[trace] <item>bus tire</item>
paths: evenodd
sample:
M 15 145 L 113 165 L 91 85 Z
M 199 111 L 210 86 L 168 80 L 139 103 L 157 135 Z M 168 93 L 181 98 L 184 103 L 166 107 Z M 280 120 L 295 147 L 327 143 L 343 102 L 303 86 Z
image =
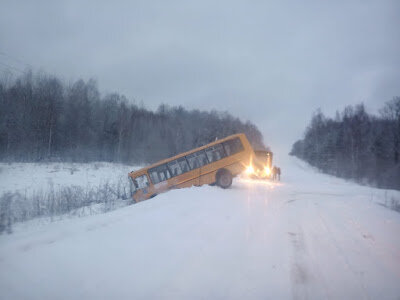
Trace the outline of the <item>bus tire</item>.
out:
M 230 187 L 232 183 L 232 176 L 231 172 L 225 169 L 222 169 L 218 171 L 216 177 L 216 184 L 222 188 L 224 188 L 225 189 Z

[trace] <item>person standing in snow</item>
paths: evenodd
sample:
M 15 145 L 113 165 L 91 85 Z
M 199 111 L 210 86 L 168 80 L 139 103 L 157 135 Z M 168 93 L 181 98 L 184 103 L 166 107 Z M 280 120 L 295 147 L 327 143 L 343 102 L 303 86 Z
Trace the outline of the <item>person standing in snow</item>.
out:
M 276 166 L 273 166 L 272 171 L 272 180 L 275 181 L 276 180 L 277 170 Z

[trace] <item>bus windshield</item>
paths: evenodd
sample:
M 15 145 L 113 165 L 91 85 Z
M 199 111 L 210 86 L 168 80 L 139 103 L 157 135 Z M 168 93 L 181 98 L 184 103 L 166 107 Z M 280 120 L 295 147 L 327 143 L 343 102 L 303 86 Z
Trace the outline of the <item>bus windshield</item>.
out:
M 148 179 L 146 175 L 142 175 L 134 178 L 132 178 L 132 191 L 135 192 L 138 190 L 148 187 L 149 185 Z

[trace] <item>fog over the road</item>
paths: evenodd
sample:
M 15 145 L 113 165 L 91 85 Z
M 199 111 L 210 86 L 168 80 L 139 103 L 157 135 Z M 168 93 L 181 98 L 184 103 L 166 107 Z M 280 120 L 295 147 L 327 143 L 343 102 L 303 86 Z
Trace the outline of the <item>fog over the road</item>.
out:
M 268 144 L 274 148 L 281 147 L 287 152 L 295 139 L 300 138 L 312 112 L 319 107 L 330 116 L 346 105 L 362 102 L 373 112 L 393 96 L 400 95 L 400 1 L 352 1 L 323 3 L 319 1 L 280 1 L 273 2 L 251 1 L 202 1 L 197 3 L 181 1 L 84 1 L 18 1 L 4 0 L 0 5 L 0 72 L 10 70 L 16 74 L 30 66 L 35 70 L 43 70 L 70 80 L 95 78 L 104 92 L 119 92 L 154 109 L 161 103 L 184 106 L 190 108 L 226 110 L 244 119 L 249 119 L 261 129 Z

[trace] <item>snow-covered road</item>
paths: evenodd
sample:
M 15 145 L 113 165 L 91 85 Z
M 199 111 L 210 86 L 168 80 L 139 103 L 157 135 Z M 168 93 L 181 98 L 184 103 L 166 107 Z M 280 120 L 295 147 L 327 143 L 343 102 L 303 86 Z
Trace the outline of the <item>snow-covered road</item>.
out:
M 231 189 L 225 190 L 209 186 L 172 191 L 158 196 L 154 199 L 108 213 L 82 218 L 68 219 L 43 226 L 17 230 L 13 234 L 0 236 L 0 299 L 244 299 L 400 299 L 400 214 L 382 206 L 386 191 L 361 186 L 321 174 L 294 158 L 288 158 L 282 166 L 284 180 L 280 183 L 236 179 Z

